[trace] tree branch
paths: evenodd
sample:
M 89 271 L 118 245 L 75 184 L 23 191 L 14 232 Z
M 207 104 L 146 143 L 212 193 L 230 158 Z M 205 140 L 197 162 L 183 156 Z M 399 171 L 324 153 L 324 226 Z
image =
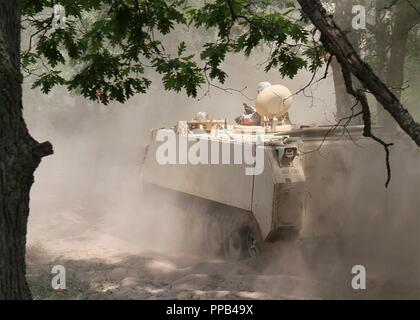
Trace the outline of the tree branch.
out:
M 411 7 L 418 13 L 416 14 L 419 14 L 420 16 L 420 9 L 419 9 L 413 4 L 412 3 L 410 0 L 407 0 L 407 2 L 410 6 Z
M 379 78 L 372 70 L 369 65 L 364 62 L 356 52 L 344 33 L 326 13 L 319 0 L 297 0 L 302 8 L 303 12 L 307 15 L 314 25 L 321 33 L 321 41 L 326 48 L 331 54 L 335 55 L 339 63 L 358 79 L 364 87 L 374 95 L 376 99 L 391 115 L 403 131 L 407 133 L 416 144 L 420 147 L 420 124 L 416 122 L 408 111 L 406 110 L 398 99 L 391 91 Z
M 53 148 L 51 143 L 47 141 L 46 142 L 40 143 L 35 146 L 32 150 L 32 153 L 36 158 L 40 159 L 43 157 L 48 156 L 53 154 Z
M 362 114 L 364 125 L 364 129 L 363 134 L 365 137 L 369 137 L 380 144 L 384 147 L 385 151 L 386 159 L 385 157 L 387 172 L 387 179 L 385 185 L 387 188 L 391 180 L 390 152 L 389 148 L 394 145 L 391 143 L 387 143 L 382 140 L 372 133 L 372 127 L 371 114 L 367 98 L 364 91 L 360 89 L 355 90 L 352 83 L 351 75 L 350 71 L 346 68 L 342 68 L 343 77 L 346 86 L 347 92 L 355 97 L 358 102 L 360 102 L 362 109 Z

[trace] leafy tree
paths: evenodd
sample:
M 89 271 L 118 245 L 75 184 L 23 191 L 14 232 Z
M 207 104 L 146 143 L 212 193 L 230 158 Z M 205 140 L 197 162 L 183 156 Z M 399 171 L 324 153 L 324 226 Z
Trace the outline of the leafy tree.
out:
M 67 17 L 66 28 L 51 30 L 52 17 L 39 18 L 49 5 L 50 1 L 30 1 L 23 14 L 34 18 L 26 19 L 27 25 L 36 36 L 36 41 L 32 41 L 22 56 L 23 69 L 30 71 L 35 68 L 39 74 L 39 61 L 43 61 L 44 69 L 37 77 L 33 87 L 40 87 L 44 93 L 48 93 L 55 85 L 64 85 L 70 90 L 80 90 L 81 94 L 93 100 L 100 94 L 111 100 L 123 102 L 134 94 L 146 92 L 152 82 L 145 75 L 145 69 L 150 68 L 161 74 L 165 89 L 179 91 L 184 89 L 189 96 L 196 96 L 198 87 L 206 82 L 206 77 L 224 84 L 227 74 L 219 67 L 228 53 L 242 53 L 248 56 L 255 47 L 265 44 L 273 48 L 265 71 L 276 69 L 284 76 L 292 77 L 302 68 L 317 69 L 323 64 L 316 50 L 321 50 L 320 45 L 311 40 L 302 22 L 292 20 L 287 14 L 295 10 L 293 6 L 282 11 L 272 6 L 270 1 L 250 1 L 246 0 L 232 1 L 219 0 L 196 6 L 184 0 L 175 0 L 171 2 L 161 0 L 137 1 L 60 1 L 66 9 Z M 215 29 L 218 38 L 204 44 L 199 56 L 189 51 L 185 42 L 179 43 L 177 52 L 171 53 L 165 50 L 164 43 L 173 30 L 181 24 L 196 28 Z M 70 75 L 64 75 L 62 66 L 71 62 L 78 71 Z M 95 12 L 93 21 L 87 21 L 85 14 Z

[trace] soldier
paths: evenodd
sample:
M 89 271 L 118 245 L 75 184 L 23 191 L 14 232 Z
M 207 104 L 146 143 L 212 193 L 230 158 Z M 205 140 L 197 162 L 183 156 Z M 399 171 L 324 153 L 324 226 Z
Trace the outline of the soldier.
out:
M 235 122 L 240 125 L 244 125 L 255 126 L 260 125 L 261 121 L 261 116 L 256 112 L 254 108 L 250 106 L 245 103 L 243 103 L 244 109 L 244 114 L 240 116 L 235 118 Z
M 271 86 L 271 83 L 267 81 L 262 81 L 264 82 L 261 82 L 258 84 L 257 91 L 258 94 L 264 90 L 266 88 Z
M 258 126 L 262 124 L 261 123 L 262 117 L 256 112 L 255 108 L 245 103 L 243 103 L 244 109 L 244 114 L 235 118 L 235 122 L 240 125 Z M 260 93 L 266 88 L 271 86 L 271 83 L 267 81 L 263 81 L 258 84 L 257 91 L 258 95 Z M 289 116 L 287 112 L 286 114 L 278 120 L 284 124 L 290 124 Z

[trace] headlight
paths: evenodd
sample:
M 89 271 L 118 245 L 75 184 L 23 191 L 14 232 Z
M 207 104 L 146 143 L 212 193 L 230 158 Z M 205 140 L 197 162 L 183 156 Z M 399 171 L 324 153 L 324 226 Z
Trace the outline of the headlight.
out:
M 295 147 L 277 147 L 276 150 L 278 158 L 279 164 L 282 166 L 290 166 L 294 160 L 297 154 L 297 148 Z

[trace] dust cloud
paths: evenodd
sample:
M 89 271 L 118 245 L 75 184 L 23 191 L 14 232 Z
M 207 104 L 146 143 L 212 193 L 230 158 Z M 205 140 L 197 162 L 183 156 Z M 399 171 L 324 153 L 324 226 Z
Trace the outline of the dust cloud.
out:
M 182 94 L 167 93 L 156 80 L 148 94 L 135 97 L 125 104 L 112 104 L 106 107 L 57 89 L 49 97 L 32 90 L 27 83 L 24 92 L 24 115 L 33 136 L 39 141 L 50 140 L 54 146 L 54 155 L 44 159 L 37 171 L 31 195 L 31 210 L 28 235 L 28 270 L 35 294 L 40 275 L 48 271 L 52 264 L 62 264 L 68 267 L 75 280 L 87 285 L 83 292 L 75 291 L 70 298 L 299 298 L 420 298 L 419 188 L 420 184 L 419 153 L 414 146 L 402 139 L 392 149 L 393 179 L 389 188 L 384 189 L 385 173 L 383 150 L 376 145 L 366 148 L 360 148 L 349 142 L 349 147 L 327 156 L 313 153 L 309 176 L 309 207 L 301 237 L 296 243 L 268 244 L 264 255 L 265 265 L 260 273 L 241 265 L 229 263 L 196 251 L 187 250 L 180 239 L 186 236 L 190 244 L 195 242 L 193 229 L 185 230 L 174 213 L 174 209 L 162 200 L 154 210 L 145 210 L 141 196 L 141 161 L 151 128 L 170 126 L 180 120 L 192 118 L 197 111 L 207 111 L 212 118 L 226 118 L 230 122 L 242 112 L 242 102 L 253 103 L 238 92 L 230 93 L 214 88 L 200 100 L 189 98 Z M 258 65 L 263 59 L 230 57 L 226 63 L 226 69 L 230 77 L 226 86 L 241 89 L 248 98 L 255 99 L 257 83 L 264 80 L 285 85 L 295 93 L 310 80 L 310 75 L 302 73 L 292 80 L 283 80 L 275 73 L 266 74 Z M 292 121 L 303 124 L 328 124 L 334 121 L 334 97 L 332 80 L 330 76 L 313 88 L 314 99 L 297 95 L 290 113 Z M 368 290 L 356 292 L 351 289 L 352 265 L 363 265 L 367 268 Z M 42 291 L 38 297 L 46 297 Z

